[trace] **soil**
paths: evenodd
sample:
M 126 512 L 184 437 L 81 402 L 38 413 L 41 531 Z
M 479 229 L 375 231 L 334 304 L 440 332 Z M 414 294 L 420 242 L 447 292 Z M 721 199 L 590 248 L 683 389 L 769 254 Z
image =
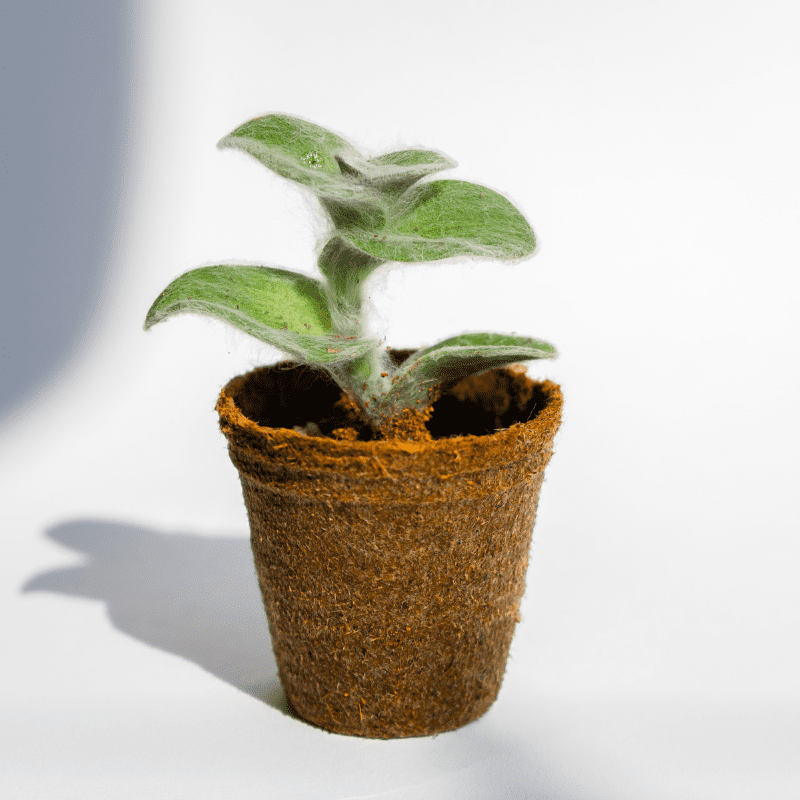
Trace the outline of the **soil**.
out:
M 522 365 L 513 365 L 500 370 L 495 369 L 462 380 L 447 390 L 431 405 L 424 409 L 407 409 L 376 436 L 360 415 L 356 406 L 325 372 L 288 362 L 281 370 L 270 377 L 267 386 L 261 385 L 259 393 L 241 391 L 236 403 L 245 416 L 262 426 L 293 429 L 303 434 L 347 441 L 373 441 L 377 438 L 388 440 L 420 442 L 466 435 L 488 435 L 517 423 L 534 419 L 547 402 L 547 394 L 537 385 L 532 385 Z M 396 364 L 400 364 L 414 350 L 393 350 L 389 353 Z

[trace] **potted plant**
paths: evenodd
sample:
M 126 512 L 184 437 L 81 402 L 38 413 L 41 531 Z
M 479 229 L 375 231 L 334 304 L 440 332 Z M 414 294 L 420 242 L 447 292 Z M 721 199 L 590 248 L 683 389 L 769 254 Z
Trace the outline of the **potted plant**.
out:
M 231 458 L 239 472 L 251 528 L 251 542 L 281 680 L 289 704 L 300 717 L 333 732 L 384 738 L 424 735 L 455 729 L 484 714 L 498 694 L 524 588 L 530 542 L 540 488 L 560 421 L 562 396 L 556 383 L 532 381 L 518 362 L 556 356 L 555 347 L 539 339 L 499 333 L 467 332 L 418 350 L 393 350 L 368 335 L 362 310 L 364 285 L 371 272 L 389 261 L 423 262 L 465 255 L 510 260 L 532 255 L 536 238 L 524 217 L 506 198 L 486 187 L 459 180 L 421 180 L 456 163 L 433 150 L 408 149 L 368 158 L 337 134 L 298 118 L 274 114 L 250 120 L 219 142 L 219 147 L 245 151 L 275 172 L 312 190 L 330 219 L 331 228 L 318 253 L 319 280 L 275 267 L 223 264 L 190 270 L 170 283 L 149 309 L 144 329 L 182 312 L 214 316 L 287 353 L 293 359 L 239 376 L 223 387 L 216 406 Z

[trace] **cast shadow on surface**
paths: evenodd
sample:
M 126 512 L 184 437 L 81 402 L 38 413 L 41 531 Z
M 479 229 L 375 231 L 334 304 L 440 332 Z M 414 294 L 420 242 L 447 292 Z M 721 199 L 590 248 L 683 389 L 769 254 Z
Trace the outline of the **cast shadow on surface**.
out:
M 289 708 L 277 676 L 277 670 L 248 538 L 236 536 L 204 536 L 165 532 L 129 524 L 93 519 L 76 519 L 48 528 L 46 537 L 84 558 L 78 563 L 47 570 L 28 579 L 22 592 L 47 592 L 105 602 L 109 618 L 116 629 L 147 644 L 190 661 L 234 687 L 301 722 Z M 558 782 L 547 748 L 530 750 L 511 737 L 501 735 L 486 717 L 461 730 L 444 736 L 434 754 L 457 764 L 464 762 L 466 747 L 477 786 L 487 782 L 487 797 L 536 797 L 542 800 L 577 800 L 583 796 L 568 789 L 553 789 Z
M 83 562 L 37 574 L 24 585 L 23 592 L 44 591 L 103 601 L 113 625 L 122 632 L 162 650 L 186 658 L 235 687 L 291 716 L 277 676 L 277 670 L 248 538 L 228 536 L 209 537 L 168 533 L 127 524 L 79 518 L 47 529 L 47 537 L 84 556 Z

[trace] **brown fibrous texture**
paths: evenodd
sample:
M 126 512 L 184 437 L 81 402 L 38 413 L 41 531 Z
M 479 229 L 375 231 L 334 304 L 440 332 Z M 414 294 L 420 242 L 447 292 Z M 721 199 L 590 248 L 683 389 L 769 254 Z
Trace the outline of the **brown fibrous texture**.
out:
M 289 704 L 301 718 L 333 732 L 379 738 L 422 736 L 456 729 L 482 716 L 498 696 L 524 590 L 530 544 L 540 489 L 560 422 L 563 399 L 557 384 L 530 380 L 521 366 L 492 370 L 456 383 L 429 408 L 407 413 L 381 440 L 359 422 L 356 409 L 325 374 L 286 362 L 235 378 L 222 391 L 217 406 L 232 461 L 239 471 L 251 529 L 251 542 L 281 681 Z M 320 436 L 294 429 L 312 422 Z

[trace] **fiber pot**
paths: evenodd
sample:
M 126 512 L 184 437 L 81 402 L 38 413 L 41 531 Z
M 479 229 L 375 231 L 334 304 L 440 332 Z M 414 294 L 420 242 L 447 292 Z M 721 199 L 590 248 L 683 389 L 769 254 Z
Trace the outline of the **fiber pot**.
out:
M 521 366 L 493 370 L 461 381 L 437 400 L 429 414 L 407 411 L 403 439 L 376 440 L 359 422 L 346 397 L 326 374 L 289 361 L 235 378 L 222 390 L 217 406 L 232 461 L 239 472 L 251 528 L 251 542 L 280 677 L 289 704 L 298 716 L 331 732 L 377 738 L 420 736 L 453 730 L 482 716 L 497 697 L 519 612 L 538 497 L 560 420 L 563 398 L 556 383 L 531 381 Z M 412 351 L 393 351 L 397 363 Z

